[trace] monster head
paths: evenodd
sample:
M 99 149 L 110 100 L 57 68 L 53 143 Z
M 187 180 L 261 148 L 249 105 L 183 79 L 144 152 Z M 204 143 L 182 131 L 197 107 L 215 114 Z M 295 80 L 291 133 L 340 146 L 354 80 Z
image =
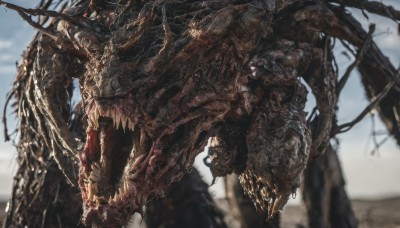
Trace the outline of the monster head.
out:
M 289 195 L 298 185 L 298 178 L 308 159 L 309 133 L 305 124 L 303 108 L 307 91 L 297 79 L 307 66 L 310 57 L 308 46 L 286 41 L 267 40 L 271 29 L 271 15 L 261 2 L 238 1 L 234 4 L 229 1 L 151 1 L 144 3 L 140 1 L 79 1 L 60 14 L 52 13 L 56 18 L 45 28 L 40 28 L 41 33 L 36 44 L 37 49 L 32 73 L 35 86 L 35 100 L 38 110 L 47 118 L 53 144 L 79 164 L 79 184 L 83 201 L 83 223 L 110 226 L 125 224 L 134 212 L 142 212 L 142 208 L 150 199 L 163 195 L 168 186 L 190 171 L 196 157 L 204 148 L 211 136 L 211 152 L 218 148 L 222 151 L 212 161 L 212 169 L 229 170 L 222 175 L 233 171 L 242 174 L 242 184 L 255 203 L 272 216 L 284 205 Z M 85 134 L 75 135 L 66 126 L 65 105 L 69 97 L 65 89 L 74 78 L 79 80 L 82 99 L 80 106 L 83 110 L 82 128 Z M 57 157 L 60 167 L 70 180 L 61 156 Z M 221 163 L 227 153 L 230 162 L 222 164 L 226 168 L 214 166 Z M 286 64 L 292 67 L 290 71 L 278 70 Z M 244 158 L 238 166 L 238 157 Z

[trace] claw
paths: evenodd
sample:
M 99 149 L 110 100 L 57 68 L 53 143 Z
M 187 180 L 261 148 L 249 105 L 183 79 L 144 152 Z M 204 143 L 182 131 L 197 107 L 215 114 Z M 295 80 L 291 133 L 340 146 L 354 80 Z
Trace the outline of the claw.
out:
M 277 197 L 273 199 L 269 208 L 269 212 L 268 213 L 271 218 L 275 216 L 276 213 L 280 210 L 281 210 L 288 200 L 289 196 L 290 195 L 278 195 Z

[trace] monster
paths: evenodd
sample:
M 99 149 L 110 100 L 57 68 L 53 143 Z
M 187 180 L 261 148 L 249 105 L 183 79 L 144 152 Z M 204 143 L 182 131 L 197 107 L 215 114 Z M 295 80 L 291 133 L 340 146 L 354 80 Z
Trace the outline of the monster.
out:
M 29 10 L 1 1 L 6 7 L 14 9 L 39 31 L 26 53 L 24 62 L 20 66 L 14 96 L 20 101 L 18 109 L 22 126 L 30 121 L 37 136 L 32 135 L 32 129 L 20 129 L 39 141 L 71 185 L 79 188 L 83 207 L 82 223 L 88 226 L 109 227 L 125 225 L 134 213 L 143 213 L 143 206 L 153 199 L 164 196 L 168 188 L 192 170 L 194 159 L 210 141 L 209 164 L 214 177 L 237 173 L 244 190 L 258 209 L 273 218 L 300 185 L 300 177 L 309 160 L 324 153 L 334 130 L 338 129 L 335 123 L 338 78 L 333 66 L 329 36 L 340 38 L 362 48 L 364 38 L 355 33 L 337 17 L 339 6 L 329 3 L 336 1 L 249 0 L 198 1 L 194 0 L 110 1 L 71 1 L 58 12 L 45 9 L 51 1 L 36 10 Z M 316 96 L 319 113 L 312 122 L 307 123 L 304 109 L 308 92 L 304 84 L 308 84 Z M 74 80 L 79 82 L 81 100 L 74 110 L 70 101 L 73 91 Z M 29 18 L 28 14 L 52 17 L 38 23 Z M 22 143 L 27 134 L 21 134 Z

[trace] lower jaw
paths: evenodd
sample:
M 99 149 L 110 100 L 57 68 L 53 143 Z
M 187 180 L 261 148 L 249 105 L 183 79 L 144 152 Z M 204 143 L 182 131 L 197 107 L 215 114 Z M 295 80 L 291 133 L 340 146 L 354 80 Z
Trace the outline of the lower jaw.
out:
M 109 227 L 116 226 L 119 224 L 125 224 L 129 221 L 130 215 L 134 213 L 134 211 L 129 211 L 124 207 L 106 204 L 107 205 L 98 205 L 95 207 L 89 206 L 84 202 L 83 209 L 82 222 L 86 225 L 97 225 L 100 227 Z
M 80 177 L 79 183 L 82 190 L 83 204 L 83 210 L 82 221 L 86 226 L 95 225 L 99 227 L 119 227 L 127 223 L 135 212 L 142 213 L 142 208 L 147 198 L 147 195 L 139 194 L 137 187 L 139 182 L 145 182 L 141 179 L 134 182 L 130 182 L 130 186 L 122 192 L 118 200 L 114 200 L 110 203 L 105 203 L 103 204 L 98 201 L 88 199 L 88 195 L 87 190 L 85 186 L 85 178 L 82 174 Z M 145 193 L 147 191 L 139 191 Z M 140 186 L 144 188 L 146 186 Z

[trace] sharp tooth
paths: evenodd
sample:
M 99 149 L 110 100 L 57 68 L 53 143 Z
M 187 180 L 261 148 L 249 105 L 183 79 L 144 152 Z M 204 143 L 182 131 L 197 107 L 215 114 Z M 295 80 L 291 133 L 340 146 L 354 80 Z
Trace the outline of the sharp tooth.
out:
M 97 118 L 98 115 L 98 109 L 97 105 L 94 109 L 94 113 L 95 121 L 98 117 Z
M 96 117 L 95 119 L 95 112 L 93 112 L 89 117 L 89 126 L 90 124 L 92 128 L 96 128 L 95 121 Z
M 96 197 L 97 192 L 96 188 L 97 187 L 92 184 L 90 185 L 91 189 L 91 195 L 92 199 L 94 197 Z
M 110 114 L 111 114 L 111 117 L 113 121 L 114 127 L 117 128 L 116 123 L 115 119 L 116 121 L 116 110 L 114 110 L 116 109 L 112 110 Z
M 129 117 L 128 120 L 128 126 L 129 130 L 134 131 L 134 126 L 133 122 Z
M 92 115 L 88 116 L 88 124 L 90 128 L 93 128 L 93 122 L 91 116 Z
M 116 113 L 115 121 L 116 125 L 116 129 L 118 129 L 120 124 L 121 118 L 120 114 L 118 113 Z
M 108 204 L 111 204 L 113 201 L 112 195 L 111 197 L 110 195 L 108 202 Z
M 128 119 L 124 116 L 122 116 L 121 125 L 122 123 L 122 128 L 125 132 L 127 120 Z
M 92 196 L 92 192 L 91 183 L 88 184 L 87 192 L 88 200 L 91 200 Z
M 114 123 L 115 129 L 118 129 L 117 120 L 118 116 L 117 115 L 117 111 L 115 108 L 112 113 L 113 113 L 113 116 L 112 116 Z
M 140 214 L 142 221 L 144 217 L 144 212 L 143 208 L 140 208 L 138 211 L 138 213 Z
M 126 181 L 124 181 L 124 186 L 123 191 L 126 193 L 128 189 L 128 185 Z

